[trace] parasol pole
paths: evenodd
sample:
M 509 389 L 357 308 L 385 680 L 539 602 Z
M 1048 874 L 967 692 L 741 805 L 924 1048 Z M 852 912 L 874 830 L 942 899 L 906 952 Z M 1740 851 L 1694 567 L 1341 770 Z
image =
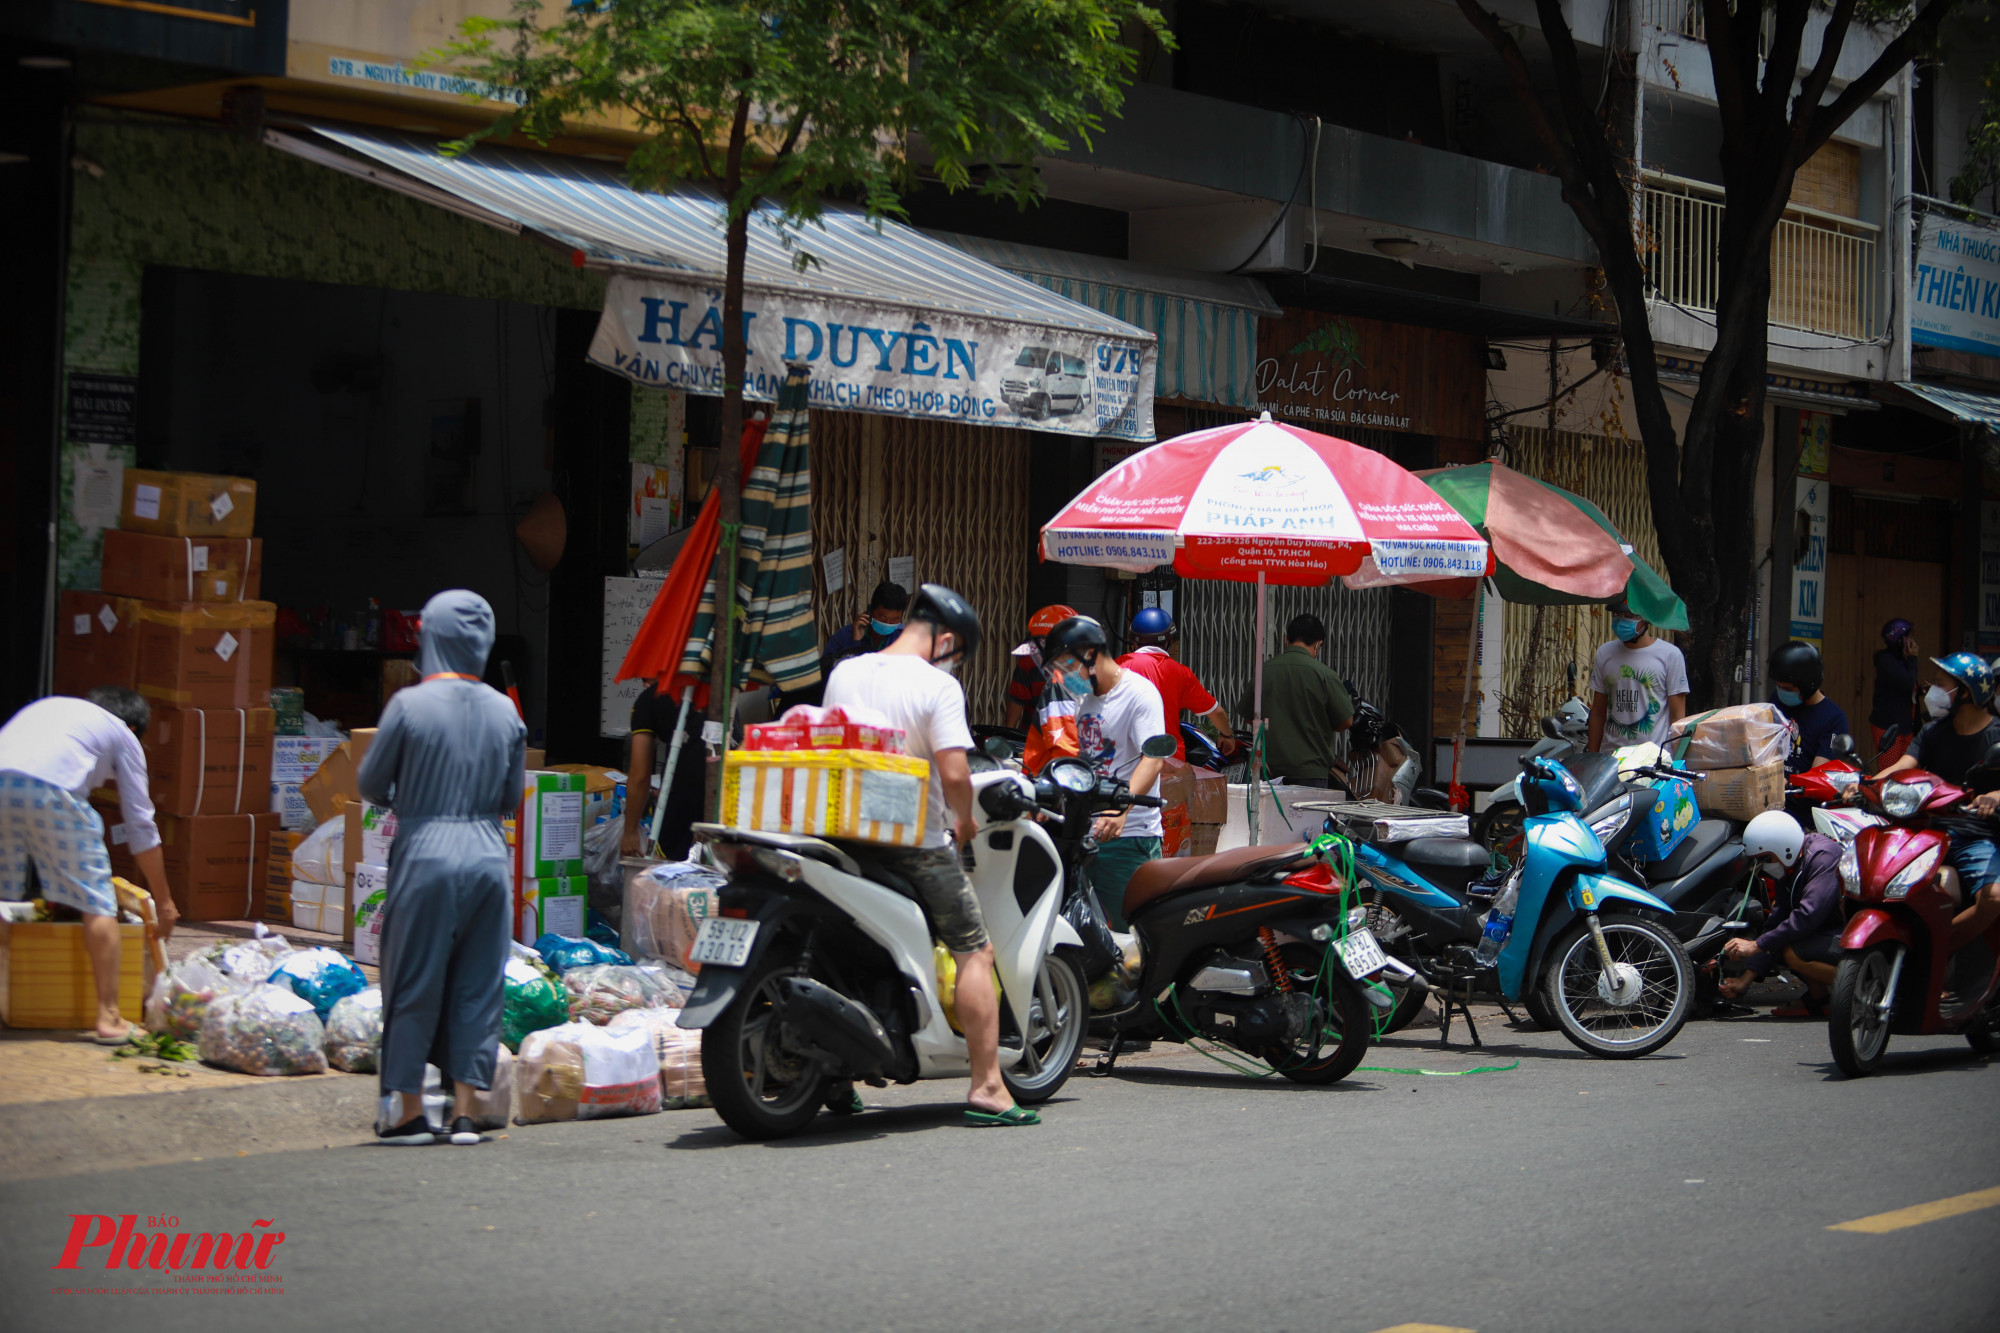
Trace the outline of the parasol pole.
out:
M 1485 579 L 1477 585 L 1474 602 L 1474 613 L 1468 637 L 1464 684 L 1454 740 L 1452 770 L 1449 795 L 1452 808 L 1461 813 L 1469 813 L 1470 797 L 1460 783 L 1460 766 L 1466 735 L 1472 683 L 1477 667 L 1485 590 Z
M 1253 689 L 1253 741 L 1248 786 L 1248 845 L 1259 846 L 1262 785 L 1264 766 L 1264 740 L 1263 697 L 1264 653 L 1266 645 L 1266 572 L 1261 568 L 1257 571 Z
M 695 687 L 689 684 L 683 691 L 676 728 L 668 752 L 665 775 L 655 802 L 651 823 L 649 845 L 653 854 L 658 856 L 660 839 L 667 797 L 672 788 L 686 734 L 686 728 Z M 646 780 L 650 782 L 651 774 L 646 774 Z

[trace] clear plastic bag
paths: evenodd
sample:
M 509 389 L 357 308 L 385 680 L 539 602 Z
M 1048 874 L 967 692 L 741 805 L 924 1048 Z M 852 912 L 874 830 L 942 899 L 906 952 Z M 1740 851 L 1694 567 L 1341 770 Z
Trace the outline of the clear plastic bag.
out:
M 201 1060 L 212 1065 L 261 1076 L 326 1073 L 328 1066 L 324 1051 L 325 1029 L 310 1003 L 282 987 L 261 984 L 246 991 L 220 996 L 209 1005 L 201 1026 L 198 1045 Z
M 274 970 L 294 949 L 283 937 L 268 933 L 263 923 L 258 922 L 252 939 L 234 942 L 220 941 L 205 950 L 203 956 L 221 972 L 247 985 L 266 981 Z
M 339 951 L 323 946 L 291 953 L 268 976 L 269 983 L 289 990 L 310 1004 L 323 1022 L 338 1001 L 367 989 L 369 984 L 360 968 Z
M 196 1041 L 209 1007 L 217 998 L 246 990 L 246 984 L 225 974 L 204 956 L 194 955 L 173 963 L 159 974 L 144 1009 L 145 1023 L 151 1032 L 166 1034 L 183 1041 Z
M 718 893 L 727 880 L 713 869 L 688 860 L 651 866 L 634 873 L 626 885 L 621 940 L 636 959 L 660 959 L 690 974 L 700 969 L 688 957 L 702 920 L 716 913 Z
M 626 1011 L 669 1008 L 678 1009 L 683 1000 L 682 992 L 669 980 L 665 969 L 656 965 L 600 965 L 575 968 L 564 974 L 563 983 L 568 996 L 569 1017 L 573 1020 L 605 1025 L 615 1016 Z
M 628 1028 L 615 1033 L 586 1023 L 571 1023 L 530 1034 L 522 1043 L 516 1081 L 520 1105 L 517 1123 L 525 1124 L 572 1119 L 587 1119 L 655 1113 L 661 1109 L 661 1086 L 651 1036 L 645 1030 Z
M 628 1011 L 615 1016 L 607 1026 L 609 1032 L 641 1027 L 650 1035 L 659 1065 L 663 1110 L 671 1110 L 706 1107 L 712 1104 L 706 1090 L 701 1061 L 701 1031 L 679 1028 L 679 1009 L 648 1009 Z
M 335 1068 L 354 1073 L 376 1072 L 383 1031 L 383 1001 L 380 987 L 370 987 L 357 993 L 343 997 L 334 1004 L 325 1022 L 325 1051 L 329 1063 Z
M 502 1042 L 510 1049 L 519 1050 L 528 1034 L 568 1022 L 568 996 L 563 986 L 545 968 L 513 956 L 503 966 Z

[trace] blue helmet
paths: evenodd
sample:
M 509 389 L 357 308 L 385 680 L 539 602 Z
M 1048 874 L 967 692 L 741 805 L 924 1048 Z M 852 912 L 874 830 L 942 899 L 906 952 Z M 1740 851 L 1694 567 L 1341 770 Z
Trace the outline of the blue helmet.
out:
M 1993 673 L 1987 662 L 1976 654 L 1968 651 L 1960 651 L 1941 659 L 1933 658 L 1933 663 L 1947 675 L 1965 687 L 1972 702 L 1981 707 L 1987 706 L 1993 698 Z
M 1172 615 L 1162 607 L 1144 607 L 1134 615 L 1131 624 L 1131 639 L 1137 645 L 1166 646 L 1176 634 Z

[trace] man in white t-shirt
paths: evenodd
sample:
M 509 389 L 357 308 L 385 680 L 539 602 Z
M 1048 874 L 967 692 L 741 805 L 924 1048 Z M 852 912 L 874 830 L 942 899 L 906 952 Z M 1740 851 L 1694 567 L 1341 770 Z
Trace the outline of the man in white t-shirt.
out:
M 1673 724 L 1684 717 L 1689 686 L 1684 657 L 1678 648 L 1653 636 L 1652 628 L 1622 601 L 1611 604 L 1615 639 L 1600 646 L 1595 656 L 1590 679 L 1592 693 L 1588 729 L 1588 748 L 1597 753 L 1642 743 L 1666 744 Z
M 966 1121 L 979 1126 L 1038 1124 L 1038 1112 L 1016 1106 L 1001 1077 L 998 1060 L 998 1001 L 993 978 L 995 959 L 979 905 L 959 858 L 959 848 L 969 843 L 976 829 L 967 752 L 973 747 L 963 691 L 953 674 L 980 643 L 978 615 L 958 594 L 939 585 L 924 585 L 906 610 L 900 635 L 878 652 L 848 657 L 835 667 L 822 698 L 826 707 L 870 709 L 904 732 L 909 755 L 929 762 L 931 774 L 923 839 L 917 848 L 870 847 L 868 857 L 910 882 L 923 899 L 941 939 L 956 957 L 957 977 L 954 1004 L 966 1038 L 971 1073 Z
M 1076 700 L 1080 754 L 1103 775 L 1124 779 L 1135 796 L 1152 793 L 1164 761 L 1141 754 L 1143 742 L 1166 733 L 1164 703 L 1156 686 L 1144 676 L 1119 665 L 1111 653 L 1103 626 L 1093 618 L 1078 616 L 1060 623 L 1046 638 L 1045 658 L 1053 685 Z M 1162 855 L 1162 822 L 1159 808 L 1136 806 L 1116 815 L 1098 817 L 1092 831 L 1099 847 L 1088 874 L 1112 928 L 1124 930 L 1122 903 L 1127 883 L 1138 867 Z

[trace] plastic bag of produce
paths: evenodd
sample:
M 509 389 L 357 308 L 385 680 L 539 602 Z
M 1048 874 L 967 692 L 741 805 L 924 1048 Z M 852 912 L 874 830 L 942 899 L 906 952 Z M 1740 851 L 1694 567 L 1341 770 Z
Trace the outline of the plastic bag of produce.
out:
M 558 974 L 567 973 L 571 968 L 607 964 L 630 964 L 634 960 L 621 950 L 607 946 L 589 938 L 573 937 L 550 933 L 537 938 L 534 948 Z
M 569 1119 L 586 1119 L 654 1113 L 661 1109 L 661 1087 L 651 1035 L 642 1028 L 627 1028 L 615 1033 L 587 1023 L 572 1023 L 531 1033 L 522 1043 L 516 1081 L 521 1106 L 516 1122 L 526 1124 Z
M 718 910 L 717 896 L 726 878 L 707 867 L 688 861 L 652 865 L 634 873 L 627 884 L 621 938 L 633 956 L 643 959 L 661 959 L 684 971 L 696 972 L 700 969 L 688 958 L 701 922 Z
M 1765 702 L 1726 707 L 1690 715 L 1673 725 L 1666 749 L 1682 767 L 1696 770 L 1749 767 L 1786 759 L 1790 753 L 1790 724 L 1775 704 Z
M 329 1063 L 335 1068 L 354 1073 L 376 1072 L 383 1025 L 383 1002 L 380 987 L 369 987 L 361 991 L 341 998 L 333 1005 L 325 1024 L 325 1052 Z
M 324 1073 L 328 1067 L 324 1051 L 325 1029 L 310 1003 L 282 987 L 262 983 L 246 991 L 219 996 L 208 1007 L 201 1026 L 198 1043 L 201 1060 L 212 1065 L 260 1076 Z
M 193 955 L 174 963 L 159 974 L 144 1009 L 146 1025 L 151 1032 L 166 1034 L 184 1042 L 197 1040 L 209 1005 L 220 996 L 241 992 L 246 984 L 225 974 L 205 957 Z
M 337 950 L 325 946 L 293 952 L 271 972 L 268 979 L 271 984 L 286 988 L 311 1004 L 323 1022 L 339 1000 L 367 989 L 369 984 L 360 968 Z
M 505 1128 L 512 1112 L 517 1064 L 517 1057 L 503 1046 L 498 1050 L 490 1089 L 483 1091 L 475 1090 L 465 1106 L 457 1106 L 455 1097 L 444 1124 L 449 1125 L 461 1115 L 470 1117 L 478 1130 L 495 1130 Z
M 247 985 L 267 980 L 273 971 L 294 949 L 283 937 L 268 933 L 262 922 L 255 926 L 256 934 L 251 940 L 232 942 L 220 941 L 206 949 L 203 955 L 221 972 Z
M 563 985 L 534 966 L 518 958 L 510 958 L 503 966 L 503 988 L 502 1041 L 510 1049 L 519 1050 L 526 1036 L 536 1031 L 568 1022 L 568 1001 Z
M 668 979 L 663 967 L 656 965 L 597 965 L 574 968 L 564 974 L 563 983 L 569 998 L 569 1015 L 571 1019 L 605 1026 L 616 1014 L 635 1009 L 679 1008 L 683 993 Z
M 701 1031 L 679 1028 L 679 1009 L 629 1010 L 613 1018 L 606 1028 L 611 1031 L 639 1028 L 649 1032 L 659 1064 L 663 1110 L 674 1110 L 708 1106 L 712 1104 L 706 1092 L 701 1060 Z

